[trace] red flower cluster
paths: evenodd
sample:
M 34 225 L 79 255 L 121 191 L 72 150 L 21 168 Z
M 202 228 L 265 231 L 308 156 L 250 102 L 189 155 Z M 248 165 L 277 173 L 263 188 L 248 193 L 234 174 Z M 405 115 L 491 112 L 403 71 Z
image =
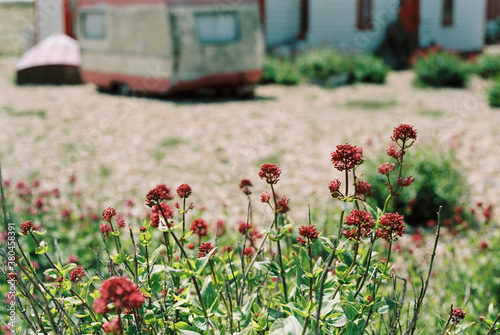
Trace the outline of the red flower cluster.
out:
M 190 226 L 190 230 L 194 232 L 193 233 L 199 236 L 200 238 L 208 235 L 208 226 L 205 221 L 201 218 L 198 218 L 193 221 Z
M 170 206 L 166 203 L 161 203 L 160 205 L 156 205 L 152 207 L 151 214 L 150 213 L 151 224 L 154 228 L 158 228 L 160 223 L 160 216 L 164 216 L 165 221 L 166 219 L 166 224 L 170 227 L 169 223 L 168 225 L 168 220 L 172 218 L 174 213 Z
M 284 195 L 282 199 L 277 201 L 276 206 L 277 204 L 277 209 L 275 210 L 279 213 L 286 213 L 290 210 L 289 203 L 290 200 L 285 197 Z
M 239 186 L 243 191 L 244 194 L 249 195 L 251 194 L 251 192 L 249 188 L 253 186 L 252 182 L 248 179 L 242 179 Z
M 417 137 L 417 132 L 413 127 L 412 125 L 406 124 L 400 124 L 399 126 L 395 127 L 393 131 L 393 136 L 390 138 L 395 142 L 400 141 L 404 143 L 409 140 L 411 140 L 415 141 Z
M 144 301 L 144 297 L 135 284 L 126 277 L 112 277 L 104 281 L 99 291 L 101 295 L 99 299 L 94 300 L 93 307 L 96 312 L 101 314 L 105 314 L 109 312 L 108 304 L 113 303 L 118 313 L 121 313 L 125 309 L 131 309 L 140 308 Z
M 363 181 L 358 181 L 355 188 L 356 190 L 356 194 L 358 195 L 362 195 L 369 196 L 372 194 L 371 189 L 372 191 L 372 187 L 370 183 Z
M 375 221 L 369 212 L 362 210 L 358 210 L 354 209 L 345 219 L 345 224 L 348 226 L 354 226 L 350 230 L 346 229 L 343 230 L 343 233 L 346 238 L 352 238 L 353 240 L 360 241 L 360 240 L 370 236 L 372 230 L 375 225 Z
M 116 213 L 116 210 L 113 208 L 111 207 L 106 208 L 108 209 L 103 210 L 102 217 L 103 221 L 107 221 L 110 222 L 114 215 L 115 217 Z
M 239 230 L 240 234 L 245 235 L 248 227 L 248 229 L 250 232 L 253 227 L 251 223 L 248 223 L 248 226 L 246 222 L 240 221 L 239 227 L 238 228 L 238 232 Z
M 164 184 L 160 184 L 154 188 L 149 191 L 146 196 L 146 204 L 148 207 L 152 207 L 157 204 L 164 200 L 169 200 L 173 198 L 170 194 L 170 189 Z
M 342 171 L 347 170 L 348 172 L 363 162 L 364 159 L 362 155 L 362 148 L 358 148 L 355 146 L 347 143 L 342 145 L 337 145 L 336 150 L 337 151 L 331 152 L 331 160 L 334 166 L 337 170 Z
M 307 238 L 308 242 L 312 242 L 317 239 L 319 235 L 314 225 L 310 225 L 312 226 L 301 226 L 299 229 L 299 234 L 303 237 Z M 299 243 L 302 244 L 301 241 L 298 240 Z
M 340 189 L 341 183 L 339 179 L 336 179 L 330 182 L 328 187 L 330 191 L 331 196 L 334 198 L 340 199 L 342 196 Z
M 410 176 L 411 177 L 404 177 L 403 179 L 399 178 L 396 180 L 396 184 L 402 186 L 402 187 L 406 187 L 410 186 L 414 181 L 414 178 Z
M 177 193 L 179 197 L 185 199 L 189 197 L 192 193 L 192 189 L 191 189 L 190 185 L 186 184 L 181 184 L 177 189 Z
M 264 203 L 269 203 L 270 199 L 271 199 L 271 195 L 266 191 L 261 195 L 261 202 Z
M 402 150 L 396 150 L 396 149 L 393 145 L 389 145 L 386 150 L 386 152 L 389 156 L 394 158 L 395 159 L 399 161 L 400 158 L 404 155 L 404 151 Z
M 239 230 L 240 234 L 245 235 L 247 232 L 247 228 L 248 228 L 248 232 L 247 237 L 250 242 L 251 246 L 254 246 L 257 239 L 262 237 L 262 233 L 250 223 L 248 223 L 248 227 L 246 222 L 240 221 L 239 227 L 238 228 L 238 232 Z
M 460 308 L 456 308 L 451 311 L 450 310 L 451 320 L 452 322 L 456 324 L 460 323 L 465 317 L 466 313 Z
M 265 179 L 268 184 L 275 184 L 278 182 L 281 172 L 281 170 L 279 166 L 275 164 L 270 163 L 266 163 L 261 165 L 261 169 L 259 173 L 259 177 L 262 179 Z
M 252 247 L 248 247 L 244 249 L 243 253 L 244 255 L 249 257 L 253 256 L 254 252 L 254 249 Z
M 116 334 L 120 334 L 123 333 L 122 328 L 122 326 L 119 318 L 116 318 L 111 321 L 106 322 L 103 324 L 103 328 L 106 333 Z
M 395 164 L 394 163 L 388 164 L 390 163 L 385 163 L 380 165 L 379 165 L 378 169 L 378 173 L 384 175 L 388 176 L 391 172 L 393 172 L 395 168 Z
M 106 238 L 108 235 L 110 231 L 111 233 L 111 226 L 108 224 L 102 223 L 99 228 L 100 228 L 100 229 Z
M 27 235 L 33 231 L 36 230 L 36 226 L 31 222 L 33 221 L 28 220 L 22 223 L 21 224 L 21 230 L 23 235 Z
M 125 221 L 123 218 L 124 217 L 119 217 L 116 219 L 118 227 L 120 228 L 124 228 L 126 226 Z
M 78 266 L 70 272 L 70 280 L 74 282 L 75 284 L 78 283 L 79 280 L 84 277 L 85 273 L 85 271 L 83 267 L 82 266 Z
M 403 222 L 404 217 L 398 213 L 387 213 L 380 217 L 379 223 L 380 225 L 377 231 L 377 236 L 389 242 L 394 240 L 398 237 L 402 237 L 405 233 L 406 228 L 404 221 Z
M 205 243 L 201 243 L 201 244 L 199 248 L 198 258 L 201 258 L 209 254 L 215 247 L 209 242 Z

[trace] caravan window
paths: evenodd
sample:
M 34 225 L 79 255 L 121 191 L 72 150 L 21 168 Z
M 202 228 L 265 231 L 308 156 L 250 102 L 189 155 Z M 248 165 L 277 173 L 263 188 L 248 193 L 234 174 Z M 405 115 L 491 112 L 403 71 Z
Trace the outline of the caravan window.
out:
M 238 22 L 236 13 L 233 12 L 229 13 L 205 13 L 196 15 L 196 25 L 198 38 L 201 43 L 211 44 L 218 43 L 228 43 L 236 41 L 239 39 L 238 26 Z
M 87 13 L 81 13 L 81 23 L 82 33 L 85 38 L 92 39 L 104 39 L 106 30 L 105 19 L 105 13 L 101 12 L 89 12 Z

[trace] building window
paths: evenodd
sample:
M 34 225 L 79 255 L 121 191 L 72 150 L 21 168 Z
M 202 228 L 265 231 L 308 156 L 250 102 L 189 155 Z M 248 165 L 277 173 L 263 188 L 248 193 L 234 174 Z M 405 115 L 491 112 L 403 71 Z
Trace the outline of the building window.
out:
M 358 6 L 357 27 L 360 30 L 370 30 L 373 28 L 372 19 L 372 0 L 358 0 L 357 2 Z
M 442 25 L 445 26 L 449 26 L 453 25 L 453 0 L 443 0 L 443 6 Z
M 101 39 L 105 38 L 106 30 L 105 13 L 101 12 L 89 12 L 81 14 L 81 24 L 82 34 L 84 38 L 93 39 Z
M 206 44 L 231 43 L 239 40 L 239 34 L 238 21 L 236 13 L 231 12 L 229 13 L 204 13 L 196 15 L 196 26 L 198 39 L 201 43 Z

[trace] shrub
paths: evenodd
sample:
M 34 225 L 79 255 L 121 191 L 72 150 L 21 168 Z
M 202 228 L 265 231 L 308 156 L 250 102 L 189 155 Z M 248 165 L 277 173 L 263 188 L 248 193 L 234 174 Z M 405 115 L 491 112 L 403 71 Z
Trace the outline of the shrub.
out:
M 495 107 L 500 107 L 500 78 L 498 78 L 492 82 L 490 87 L 488 91 L 488 98 L 490 106 Z
M 482 77 L 485 78 L 492 78 L 497 77 L 500 73 L 500 55 L 487 54 L 483 54 L 478 57 L 476 62 L 474 71 Z
M 426 85 L 437 87 L 465 87 L 468 77 L 468 72 L 461 60 L 457 56 L 444 51 L 440 51 L 438 52 L 431 52 L 423 56 L 417 58 L 413 68 L 417 76 L 417 82 Z
M 282 59 L 276 57 L 270 56 L 266 56 L 264 62 L 263 71 L 263 75 L 261 81 L 263 83 L 274 83 L 288 85 L 294 85 L 298 84 L 301 80 L 301 75 L 297 68 L 295 67 L 293 63 L 288 60 Z
M 358 55 L 354 57 L 354 77 L 356 81 L 361 82 L 381 84 L 386 82 L 385 81 L 388 73 L 390 69 L 383 61 L 383 60 L 372 55 Z
M 321 49 L 307 52 L 297 58 L 297 64 L 302 74 L 314 82 L 331 86 L 335 86 L 337 83 L 334 77 L 337 76 L 340 80 L 338 84 L 345 84 L 353 81 L 353 67 L 354 65 L 351 57 L 344 53 L 328 49 Z

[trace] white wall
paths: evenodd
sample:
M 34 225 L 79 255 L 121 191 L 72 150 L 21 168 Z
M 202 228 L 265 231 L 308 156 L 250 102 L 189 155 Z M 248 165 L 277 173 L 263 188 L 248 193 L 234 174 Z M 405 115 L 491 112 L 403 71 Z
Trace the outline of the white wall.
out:
M 386 26 L 397 18 L 399 0 L 373 0 L 373 30 L 359 30 L 357 27 L 357 18 L 358 12 L 356 0 L 310 0 L 309 5 L 309 29 L 306 43 L 306 47 L 310 48 L 325 47 L 333 47 L 353 51 L 367 52 L 374 51 L 380 44 L 384 38 Z
M 301 5 L 300 0 L 265 0 L 265 30 L 266 46 L 272 46 L 286 43 L 295 39 L 300 30 L 300 9 Z
M 484 35 L 486 11 L 486 0 L 454 0 L 453 5 L 453 24 L 450 26 L 442 26 L 442 17 L 443 5 L 442 0 L 420 0 L 420 17 L 419 38 L 420 46 L 425 47 L 432 43 L 441 45 L 445 48 L 460 51 L 478 51 L 482 49 L 484 45 Z
M 53 34 L 58 33 L 64 33 L 64 22 L 63 5 L 62 0 L 36 0 L 36 22 L 37 36 L 38 42 Z

